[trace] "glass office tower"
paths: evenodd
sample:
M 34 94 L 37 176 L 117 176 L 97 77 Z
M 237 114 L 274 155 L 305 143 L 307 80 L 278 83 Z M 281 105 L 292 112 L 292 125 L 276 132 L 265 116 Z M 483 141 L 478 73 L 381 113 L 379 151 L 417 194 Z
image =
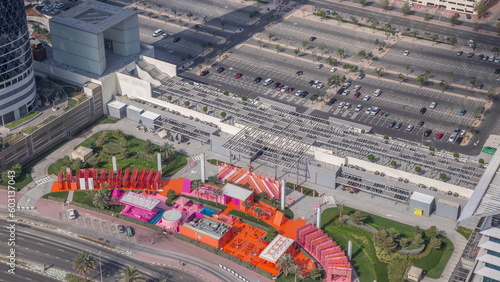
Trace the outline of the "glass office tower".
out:
M 2 0 L 0 3 L 0 125 L 3 125 L 25 116 L 36 108 L 36 90 L 29 39 L 29 34 L 24 6 L 24 1 L 18 0 Z

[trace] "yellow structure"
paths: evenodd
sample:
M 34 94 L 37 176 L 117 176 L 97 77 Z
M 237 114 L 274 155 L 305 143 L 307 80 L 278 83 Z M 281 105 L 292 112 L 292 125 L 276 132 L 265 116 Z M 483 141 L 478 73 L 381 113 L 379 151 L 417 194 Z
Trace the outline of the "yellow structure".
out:
M 93 150 L 89 148 L 82 146 L 79 147 L 71 153 L 71 157 L 74 161 L 76 159 L 80 159 L 84 162 L 85 162 L 92 156 L 93 152 Z
M 421 209 L 415 208 L 414 210 L 414 214 L 421 215 L 423 215 L 423 210 Z
M 421 279 L 423 274 L 423 270 L 420 268 L 413 266 L 411 266 L 407 273 L 407 280 L 412 281 L 419 282 Z

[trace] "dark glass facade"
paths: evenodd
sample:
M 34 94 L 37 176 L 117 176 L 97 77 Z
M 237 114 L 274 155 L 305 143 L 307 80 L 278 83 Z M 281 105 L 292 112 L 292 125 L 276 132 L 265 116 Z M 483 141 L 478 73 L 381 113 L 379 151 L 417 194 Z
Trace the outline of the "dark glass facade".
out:
M 0 3 L 0 125 L 8 123 L 25 115 L 34 110 L 36 106 L 35 100 L 36 96 L 36 90 L 34 78 L 28 28 L 24 5 L 24 1 L 16 0 L 2 0 Z

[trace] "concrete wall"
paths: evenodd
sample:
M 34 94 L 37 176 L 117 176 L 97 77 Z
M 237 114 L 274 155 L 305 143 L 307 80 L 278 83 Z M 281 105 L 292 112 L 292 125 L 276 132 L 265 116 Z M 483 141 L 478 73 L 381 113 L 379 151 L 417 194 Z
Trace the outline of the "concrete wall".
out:
M 117 81 L 117 91 L 116 93 L 127 96 L 131 98 L 137 97 L 138 98 L 144 99 L 144 97 L 150 97 L 152 92 L 150 83 L 146 81 L 139 79 L 141 78 L 134 77 L 120 73 L 116 73 Z
M 92 83 L 92 89 L 86 89 L 85 93 L 89 93 L 89 98 L 50 122 L 23 138 L 19 141 L 0 152 L 0 171 L 7 169 L 18 163 L 23 165 L 32 160 L 65 139 L 70 138 L 81 130 L 85 128 L 101 117 L 103 114 L 101 87 Z
M 52 44 L 53 46 L 53 55 L 55 60 L 96 74 L 100 74 L 104 73 L 106 66 L 105 51 L 103 34 L 93 34 L 53 22 L 50 22 Z
M 315 160 L 331 164 L 338 166 L 344 165 L 346 160 L 344 159 L 346 158 L 339 157 L 332 154 L 332 151 L 321 148 L 314 147 L 312 148 Z
M 137 111 L 134 109 L 129 108 L 131 107 L 127 107 L 126 110 L 126 114 L 127 118 L 133 121 L 138 122 L 139 122 L 140 118 L 140 115 L 145 111 L 143 110 Z
M 415 208 L 416 209 L 420 209 L 424 212 L 423 213 L 422 215 L 426 216 L 430 216 L 435 210 L 435 200 L 432 201 L 431 204 L 424 203 L 419 201 L 412 200 L 411 199 L 409 203 L 408 210 L 409 212 L 414 213 Z
M 86 76 L 71 72 L 67 70 L 63 69 L 47 64 L 43 62 L 33 61 L 33 65 L 35 70 L 40 73 L 45 74 L 52 77 L 58 78 L 64 81 L 69 81 L 74 83 L 83 85 L 85 83 L 89 81 L 96 83 L 101 83 L 97 80 L 93 79 Z
M 155 59 L 152 57 L 143 55 L 142 58 L 145 61 L 149 64 L 156 66 L 156 68 L 162 72 L 170 76 L 170 77 L 174 77 L 177 76 L 177 66 L 174 64 L 169 63 Z
M 436 204 L 436 212 L 435 210 L 436 215 L 454 220 L 457 220 L 460 214 L 461 208 L 458 204 L 458 206 L 454 205 L 450 205 L 446 203 L 442 202 L 438 200 Z
M 155 87 L 160 86 L 161 84 L 161 82 L 160 82 L 154 78 L 146 71 L 145 71 L 139 67 L 136 67 L 135 71 L 136 71 L 138 78 L 151 84 Z
M 227 149 L 222 147 L 228 140 L 227 139 L 217 135 L 211 134 L 210 137 L 210 141 L 211 151 L 229 157 L 230 153 L 231 152 Z M 240 160 L 239 154 L 237 154 L 236 160 Z M 233 155 L 236 153 L 232 153 Z
M 110 39 L 113 43 L 113 53 L 115 53 L 123 56 L 127 56 L 140 53 L 140 49 L 139 28 L 137 14 L 108 29 L 103 33 L 105 39 Z

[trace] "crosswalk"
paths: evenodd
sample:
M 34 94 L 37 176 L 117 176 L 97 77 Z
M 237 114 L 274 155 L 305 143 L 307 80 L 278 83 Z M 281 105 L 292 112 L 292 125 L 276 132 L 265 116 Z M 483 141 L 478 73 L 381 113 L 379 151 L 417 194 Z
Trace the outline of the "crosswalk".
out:
M 50 176 L 44 176 L 44 177 L 36 179 L 37 180 L 34 180 L 35 185 L 39 185 L 53 181 Z

